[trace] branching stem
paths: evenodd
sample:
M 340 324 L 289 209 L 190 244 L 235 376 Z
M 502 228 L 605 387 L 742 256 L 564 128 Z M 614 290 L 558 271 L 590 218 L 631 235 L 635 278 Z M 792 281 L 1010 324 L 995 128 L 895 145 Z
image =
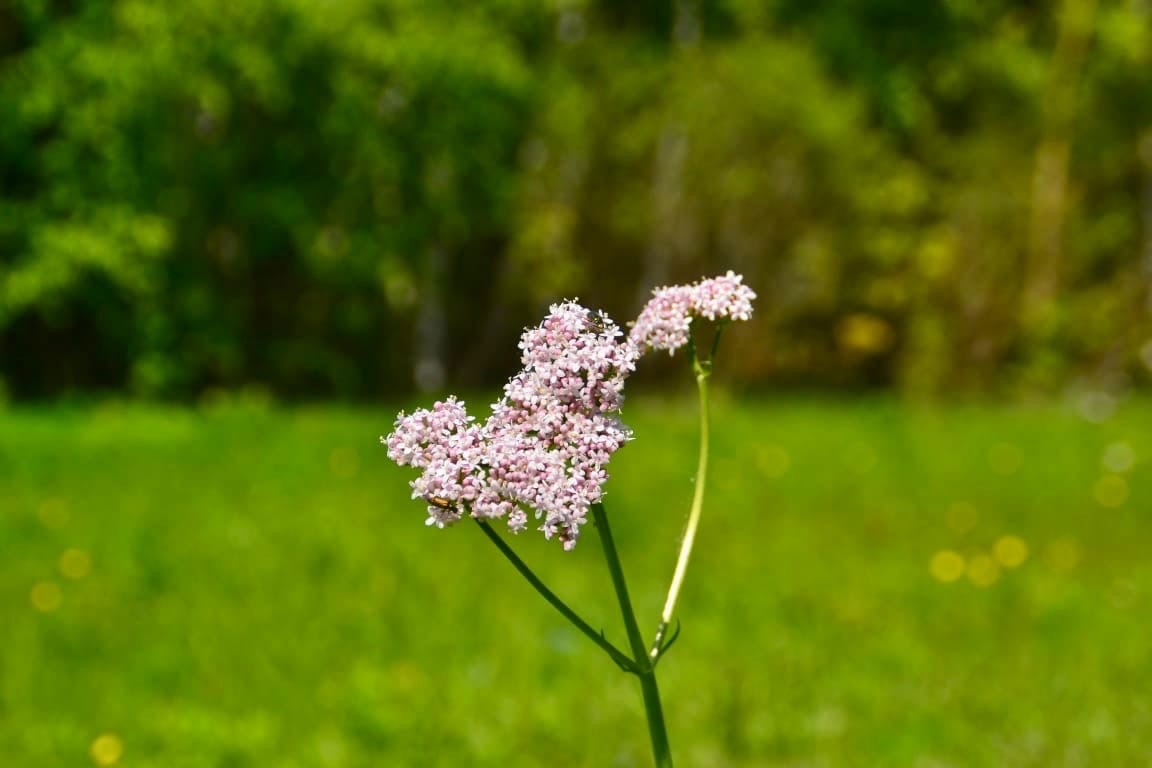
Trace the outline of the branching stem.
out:
M 698 358 L 694 342 L 688 345 L 693 358 L 693 367 L 698 391 L 700 422 L 700 440 L 697 469 L 694 481 L 694 492 L 688 519 L 685 528 L 677 561 L 654 639 L 649 649 L 649 656 L 655 663 L 666 648 L 664 641 L 665 635 L 672 621 L 694 545 L 696 535 L 701 517 L 709 458 L 709 431 L 708 380 L 712 371 L 712 360 L 716 351 L 722 326 L 716 329 L 709 358 L 703 361 Z
M 635 672 L 640 680 L 655 764 L 659 768 L 673 768 L 671 754 L 654 667 L 646 652 L 644 642 L 630 600 L 623 571 L 615 545 L 607 515 L 602 504 L 593 504 L 591 508 L 619 604 L 637 671 Z
M 477 524 L 504 556 L 547 602 L 555 608 L 581 632 L 607 653 L 620 667 L 631 673 L 639 674 L 639 668 L 633 660 L 605 638 L 602 633 L 596 631 L 542 582 L 530 568 L 490 525 L 487 521 L 476 519 Z

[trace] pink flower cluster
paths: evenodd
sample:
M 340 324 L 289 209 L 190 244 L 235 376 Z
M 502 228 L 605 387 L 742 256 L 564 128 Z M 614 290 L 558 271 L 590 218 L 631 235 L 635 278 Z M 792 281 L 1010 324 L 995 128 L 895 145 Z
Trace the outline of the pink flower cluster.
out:
M 395 432 L 383 439 L 394 462 L 424 470 L 412 484 L 413 496 L 429 502 L 428 524 L 442 526 L 459 520 L 464 510 L 479 518 L 507 517 L 508 527 L 517 532 L 527 527 L 527 507 L 543 518 L 541 527 L 547 538 L 558 537 L 568 550 L 574 546 L 590 505 L 600 501 L 607 473 L 604 467 L 613 453 L 632 436 L 616 416 L 623 401 L 623 381 L 635 369 L 636 351 L 630 343 L 618 341 L 622 331 L 605 315 L 595 315 L 573 302 L 553 306 L 543 324 L 524 333 L 521 340 L 523 370 L 510 380 L 487 422 L 480 428 L 454 398 L 397 418 Z
M 394 432 L 381 438 L 394 462 L 423 471 L 411 484 L 412 496 L 428 503 L 427 524 L 445 527 L 468 514 L 477 518 L 505 518 L 511 531 L 525 530 L 532 510 L 547 538 L 557 537 L 568 550 L 575 545 L 591 504 L 600 502 L 608 475 L 605 467 L 613 453 L 631 438 L 631 431 L 617 419 L 623 400 L 623 384 L 646 349 L 675 349 L 687 342 L 692 318 L 747 320 L 755 294 L 742 283 L 742 278 L 730 272 L 724 276 L 656 291 L 626 339 L 612 319 L 571 302 L 554 305 L 542 325 L 525 331 L 520 342 L 522 370 L 507 383 L 487 422 L 478 426 L 455 396 L 396 419 Z
M 691 321 L 696 317 L 703 317 L 709 320 L 749 320 L 752 310 L 752 301 L 757 295 L 743 283 L 743 277 L 728 270 L 727 275 L 701 280 L 694 284 L 660 288 L 653 290 L 653 295 L 632 327 L 628 340 L 643 350 L 667 350 L 670 354 L 689 342 Z

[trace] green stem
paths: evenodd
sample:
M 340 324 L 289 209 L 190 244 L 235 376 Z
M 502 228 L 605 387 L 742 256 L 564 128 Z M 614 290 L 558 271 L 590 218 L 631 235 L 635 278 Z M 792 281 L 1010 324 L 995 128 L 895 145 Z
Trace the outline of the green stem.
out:
M 692 551 L 701 516 L 709 457 L 709 420 L 707 380 L 711 374 L 711 359 L 702 362 L 695 357 L 695 349 L 693 344 L 693 366 L 698 390 L 700 419 L 700 443 L 693 499 L 687 523 L 685 528 L 677 561 L 655 637 L 649 651 L 650 658 L 654 661 L 658 659 L 663 650 L 664 637 L 673 618 Z M 715 341 L 719 335 L 719 329 L 714 340 L 713 353 L 715 353 Z
M 591 507 L 621 611 L 641 686 L 647 718 L 655 765 L 659 768 L 673 768 L 671 754 L 654 667 L 649 660 L 641 633 L 631 603 L 623 571 L 611 531 L 607 515 L 602 504 L 597 503 Z
M 532 585 L 541 596 L 555 608 L 579 630 L 606 652 L 617 664 L 627 671 L 639 674 L 639 668 L 633 660 L 607 640 L 578 615 L 540 580 L 530 568 L 485 520 L 477 519 L 476 521 L 480 528 L 525 579 Z

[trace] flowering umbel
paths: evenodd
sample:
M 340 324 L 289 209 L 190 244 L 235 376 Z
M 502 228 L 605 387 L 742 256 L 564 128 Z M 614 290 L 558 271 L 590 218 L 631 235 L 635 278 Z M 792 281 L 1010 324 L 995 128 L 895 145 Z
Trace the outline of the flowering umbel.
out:
M 542 325 L 524 332 L 520 342 L 522 370 L 509 381 L 486 424 L 477 427 L 462 403 L 453 398 L 407 416 L 400 413 L 393 433 L 385 439 L 392 460 L 424 470 L 412 484 L 413 496 L 430 502 L 428 524 L 443 526 L 459 519 L 465 511 L 478 518 L 506 517 L 510 529 L 517 532 L 527 527 L 527 510 L 534 510 L 548 539 L 557 536 L 568 550 L 574 546 L 590 505 L 601 500 L 608 459 L 632 434 L 617 418 L 622 402 L 624 379 L 635 369 L 636 351 L 612 320 L 571 302 L 554 305 Z
M 631 432 L 619 419 L 625 379 L 634 371 L 637 359 L 649 349 L 674 350 L 688 342 L 692 318 L 703 317 L 712 320 L 743 320 L 749 318 L 754 293 L 731 272 L 691 285 L 657 289 L 626 338 L 612 319 L 569 301 L 554 306 L 540 326 L 526 330 L 520 340 L 522 370 L 509 381 L 486 422 L 480 426 L 455 396 L 408 415 L 398 414 L 393 433 L 381 439 L 394 461 L 423 471 L 411 484 L 413 498 L 428 502 L 427 524 L 444 527 L 468 515 L 480 519 L 505 518 L 512 532 L 526 529 L 531 511 L 548 539 L 557 537 L 567 550 L 574 547 L 591 505 L 601 501 L 610 456 L 631 438 Z
M 632 327 L 629 340 L 645 350 L 667 350 L 670 354 L 689 342 L 691 323 L 694 318 L 703 317 L 711 321 L 724 320 L 749 320 L 752 310 L 751 302 L 757 295 L 744 284 L 742 277 L 729 270 L 726 275 L 702 280 L 690 285 L 683 285 L 654 289 L 653 295 Z

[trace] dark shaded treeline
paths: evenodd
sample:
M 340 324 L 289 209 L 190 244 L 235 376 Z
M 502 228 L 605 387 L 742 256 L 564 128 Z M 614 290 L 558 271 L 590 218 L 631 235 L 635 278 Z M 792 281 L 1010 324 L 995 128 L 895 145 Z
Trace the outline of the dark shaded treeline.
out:
M 96 390 L 185 399 L 217 387 L 259 386 L 286 397 L 376 398 L 418 386 L 475 386 L 500 382 L 514 367 L 516 334 L 556 298 L 576 296 L 627 321 L 652 286 L 734 268 L 761 294 L 756 321 L 732 335 L 732 367 L 743 382 L 895 387 L 916 394 L 1050 390 L 1077 381 L 1114 386 L 1145 380 L 1152 363 L 1152 12 L 1146 0 L 1041 2 L 694 2 L 410 2 L 401 0 L 113 2 L 7 0 L 0 15 L 0 380 L 11 396 L 33 398 Z

